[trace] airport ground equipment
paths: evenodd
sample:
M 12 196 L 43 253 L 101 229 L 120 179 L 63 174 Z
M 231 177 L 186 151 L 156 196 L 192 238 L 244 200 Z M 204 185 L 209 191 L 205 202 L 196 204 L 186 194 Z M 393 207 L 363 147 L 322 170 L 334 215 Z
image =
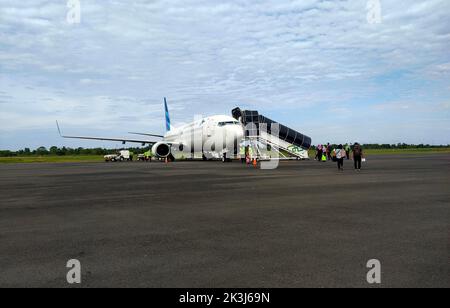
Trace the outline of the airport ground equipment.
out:
M 151 162 L 152 158 L 152 155 L 150 151 L 148 151 L 146 152 L 138 155 L 137 158 L 138 161 L 144 161 Z
M 127 161 L 132 161 L 133 157 L 133 155 L 130 151 L 126 150 L 121 150 L 119 153 L 115 154 L 105 155 L 104 158 L 106 162 Z
M 312 142 L 311 138 L 299 132 L 259 114 L 258 111 L 246 110 L 242 110 L 236 107 L 232 112 L 233 117 L 241 122 L 246 128 L 244 146 L 250 145 L 256 151 L 259 158 L 264 159 L 271 158 L 274 151 L 280 159 L 309 159 L 308 151 L 311 146 Z

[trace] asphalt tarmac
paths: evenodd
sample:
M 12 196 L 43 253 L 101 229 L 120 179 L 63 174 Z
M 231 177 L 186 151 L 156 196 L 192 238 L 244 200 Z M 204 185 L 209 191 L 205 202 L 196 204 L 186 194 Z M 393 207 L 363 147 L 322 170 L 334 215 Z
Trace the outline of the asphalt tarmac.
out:
M 351 162 L 345 161 L 345 172 L 339 173 L 334 163 L 319 163 L 314 161 L 282 162 L 277 170 L 262 170 L 244 166 L 237 162 L 226 164 L 215 162 L 139 163 L 0 164 L 0 287 L 70 287 L 66 280 L 68 259 L 79 259 L 82 269 L 82 287 L 362 287 L 450 287 L 450 155 L 370 156 L 359 174 L 351 169 Z M 371 285 L 366 281 L 367 261 L 377 258 L 381 263 L 381 285 Z

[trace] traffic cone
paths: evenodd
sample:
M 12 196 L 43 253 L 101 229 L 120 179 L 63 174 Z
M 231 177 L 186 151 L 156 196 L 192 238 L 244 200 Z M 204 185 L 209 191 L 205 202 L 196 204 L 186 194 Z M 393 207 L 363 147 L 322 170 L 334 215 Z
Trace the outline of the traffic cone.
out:
M 255 158 L 253 161 L 253 165 L 256 169 L 257 167 L 257 161 Z

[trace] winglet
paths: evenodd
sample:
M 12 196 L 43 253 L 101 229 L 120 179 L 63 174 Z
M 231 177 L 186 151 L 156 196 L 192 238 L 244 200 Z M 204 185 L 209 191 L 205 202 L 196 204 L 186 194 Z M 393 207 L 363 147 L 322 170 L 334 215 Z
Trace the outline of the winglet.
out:
M 62 137 L 62 135 L 59 125 L 58 121 L 56 119 L 56 123 L 59 135 Z
M 166 98 L 164 97 L 165 112 L 166 126 L 166 130 L 169 131 L 170 131 L 171 127 L 170 117 Z

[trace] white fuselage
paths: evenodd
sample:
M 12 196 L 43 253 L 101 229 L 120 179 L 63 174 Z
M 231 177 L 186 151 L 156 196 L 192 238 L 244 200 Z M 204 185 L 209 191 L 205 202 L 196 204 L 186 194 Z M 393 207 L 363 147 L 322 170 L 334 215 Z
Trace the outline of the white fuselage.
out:
M 240 144 L 244 138 L 244 129 L 241 123 L 232 117 L 224 115 L 220 115 L 203 118 L 195 121 L 189 124 L 173 129 L 166 133 L 162 142 L 172 143 L 172 152 L 179 155 L 192 158 L 205 156 L 208 158 L 218 158 L 222 156 L 224 152 L 229 153 L 230 157 L 239 149 Z

